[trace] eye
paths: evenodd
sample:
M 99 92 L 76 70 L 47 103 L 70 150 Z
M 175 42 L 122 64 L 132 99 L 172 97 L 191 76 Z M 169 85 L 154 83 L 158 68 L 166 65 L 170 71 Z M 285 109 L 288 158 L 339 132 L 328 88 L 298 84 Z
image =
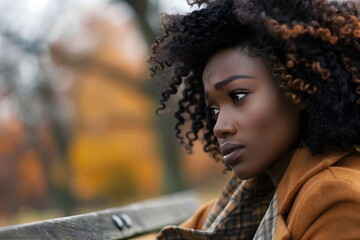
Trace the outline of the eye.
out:
M 230 91 L 229 95 L 233 100 L 234 103 L 238 103 L 239 102 L 245 97 L 249 94 L 249 92 L 245 90 L 236 90 L 231 92 Z
M 207 109 L 209 109 L 210 115 L 213 120 L 216 120 L 219 114 L 220 110 L 219 108 L 212 106 L 211 106 Z

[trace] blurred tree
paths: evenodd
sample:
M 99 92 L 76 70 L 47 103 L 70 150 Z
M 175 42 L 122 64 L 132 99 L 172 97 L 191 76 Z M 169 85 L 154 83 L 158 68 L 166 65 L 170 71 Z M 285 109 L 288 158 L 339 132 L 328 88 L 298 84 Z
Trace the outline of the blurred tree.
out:
M 63 69 L 72 78 L 71 97 L 74 106 L 73 131 L 74 135 L 70 143 L 70 156 L 74 178 L 73 188 L 76 195 L 81 199 L 88 202 L 100 197 L 120 201 L 131 196 L 144 197 L 153 194 L 160 194 L 157 190 L 162 178 L 162 169 L 155 132 L 151 122 L 153 118 L 153 101 L 142 91 L 141 86 L 145 81 L 147 46 L 140 31 L 129 6 L 122 3 L 118 5 L 110 4 L 101 4 L 80 12 L 75 10 L 63 15 L 62 21 L 54 29 L 54 36 L 50 46 L 52 57 L 55 61 L 55 69 Z M 58 76 L 57 82 L 63 80 L 63 74 Z
M 4 178 L 1 190 L 3 201 L 7 202 L 9 211 L 15 211 L 23 204 L 28 204 L 35 207 L 49 207 L 49 202 L 61 208 L 65 214 L 70 214 L 74 205 L 74 200 L 69 187 L 68 170 L 66 160 L 68 145 L 68 130 L 62 118 L 61 110 L 56 97 L 57 93 L 44 73 L 44 63 L 43 58 L 48 55 L 47 42 L 47 36 L 64 6 L 65 1 L 43 1 L 36 4 L 32 1 L 27 2 L 28 6 L 21 0 L 1 1 L 0 6 L 1 13 L 0 19 L 2 23 L 0 27 L 0 103 L 3 113 L 0 120 L 1 131 L 0 140 L 9 145 L 9 149 L 3 149 L 0 154 L 1 162 L 8 173 L 0 177 Z M 61 179 L 62 184 L 55 184 L 52 174 L 54 170 Z M 11 141 L 10 136 L 22 136 Z
M 164 191 L 167 193 L 178 191 L 184 188 L 181 178 L 180 155 L 179 145 L 174 136 L 175 130 L 174 132 L 175 121 L 172 115 L 166 114 L 162 114 L 157 118 L 155 125 L 161 137 L 161 149 L 163 153 L 165 175 L 164 184 Z M 159 35 L 158 27 L 159 21 L 150 21 L 152 15 L 156 15 L 156 20 L 158 20 L 159 8 L 159 1 L 139 0 L 125 0 L 134 10 L 140 25 L 142 29 L 149 47 L 155 41 L 155 37 Z M 144 91 L 157 101 L 159 98 L 159 86 L 156 86 L 155 81 L 146 81 L 143 87 Z M 116 0 L 113 2 L 122 2 L 122 0 Z
M 145 93 L 157 102 L 159 90 L 154 81 L 144 81 L 143 71 L 138 69 L 146 67 L 144 62 L 138 59 L 139 64 L 130 64 L 130 60 L 135 54 L 114 54 L 117 46 L 113 42 L 105 40 L 97 50 L 85 60 L 78 53 L 98 39 L 111 32 L 119 38 L 127 38 L 126 33 L 102 22 L 90 21 L 91 26 L 98 35 L 93 39 L 78 38 L 79 45 L 75 46 L 75 41 L 70 43 L 74 48 L 78 47 L 73 55 L 68 55 L 57 45 L 53 43 L 49 37 L 53 32 L 54 25 L 63 20 L 65 13 L 71 9 L 81 12 L 77 1 L 50 0 L 38 2 L 29 0 L 26 5 L 23 0 L 8 0 L 0 2 L 0 23 L 0 96 L 0 172 L 0 213 L 15 211 L 22 205 L 28 204 L 33 207 L 48 207 L 49 203 L 61 208 L 65 215 L 72 214 L 77 200 L 73 194 L 73 186 L 70 167 L 78 169 L 68 158 L 73 154 L 83 159 L 90 159 L 96 155 L 106 158 L 103 163 L 109 163 L 108 170 L 92 182 L 92 186 L 98 184 L 100 190 L 102 181 L 110 175 L 117 177 L 114 184 L 125 184 L 117 189 L 126 189 L 126 183 L 136 185 L 138 180 L 144 183 L 143 191 L 152 189 L 150 178 L 156 184 L 156 177 L 150 174 L 154 162 L 143 162 L 139 170 L 141 177 L 133 183 L 124 181 L 132 177 L 119 175 L 118 169 L 125 169 L 129 175 L 137 159 L 147 159 L 139 156 L 139 148 L 134 148 L 128 156 L 119 150 L 108 154 L 105 138 L 78 140 L 77 150 L 73 152 L 71 145 L 75 134 L 72 130 L 71 109 L 66 107 L 64 86 L 70 81 L 64 75 L 55 81 L 51 72 L 62 71 L 51 66 L 51 58 L 73 68 L 80 69 L 80 73 L 85 68 L 92 69 L 88 73 L 80 75 L 91 82 L 95 77 L 110 80 L 117 89 L 105 89 L 110 92 L 102 102 L 101 108 L 108 107 L 112 102 L 123 103 L 114 107 L 125 109 L 126 104 L 133 109 L 149 109 L 153 107 L 146 97 L 138 93 L 133 95 L 136 103 L 126 102 L 126 98 L 135 88 Z M 155 128 L 160 134 L 160 146 L 164 161 L 165 176 L 163 189 L 166 193 L 177 191 L 183 188 L 180 175 L 179 150 L 173 132 L 174 121 L 172 116 L 165 114 L 153 121 Z M 154 15 L 159 15 L 158 1 L 133 0 L 123 1 L 113 1 L 118 4 L 126 2 L 134 11 L 135 18 L 145 37 L 147 49 L 158 34 L 156 24 L 148 20 Z M 123 115 L 112 113 L 116 122 L 127 121 L 134 125 L 142 126 L 135 133 L 142 136 L 142 154 L 148 154 L 150 158 L 155 158 L 157 150 L 153 134 L 143 121 L 138 122 Z M 147 111 L 141 110 L 137 113 L 137 119 L 149 120 Z M 92 89 L 110 88 L 105 84 L 97 83 L 92 85 Z M 120 139 L 124 136 L 119 133 L 111 142 L 121 143 Z M 125 132 L 133 142 L 139 141 L 129 132 Z M 117 160 L 128 158 L 131 163 L 127 165 Z M 93 156 L 89 155 L 89 148 L 96 149 Z M 93 119 L 101 121 L 101 114 Z M 116 162 L 118 162 L 117 168 L 110 168 Z M 85 106 L 97 104 L 96 100 Z M 87 124 L 85 118 L 78 122 Z M 159 177 L 162 173 L 153 171 Z M 85 128 L 80 123 L 78 129 Z M 89 180 L 92 174 L 86 173 Z M 99 164 L 93 168 L 98 171 Z M 105 191 L 111 192 L 111 186 Z M 67 31 L 73 28 L 68 25 Z M 90 97 L 84 93 L 85 99 Z M 116 97 L 123 94 L 122 99 Z M 109 108 L 110 113 L 116 111 Z M 112 1 L 102 1 L 106 4 Z M 116 15 L 120 19 L 122 15 Z M 153 143 L 148 145 L 146 141 Z M 118 191 L 113 193 L 120 195 Z

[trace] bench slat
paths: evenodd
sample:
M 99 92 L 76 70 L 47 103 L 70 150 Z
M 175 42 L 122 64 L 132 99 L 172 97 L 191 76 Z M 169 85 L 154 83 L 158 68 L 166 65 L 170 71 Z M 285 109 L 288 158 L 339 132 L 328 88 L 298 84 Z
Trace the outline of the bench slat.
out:
M 188 191 L 186 192 L 176 193 L 158 198 L 135 203 L 117 208 L 113 208 L 95 212 L 67 217 L 19 225 L 0 227 L 0 239 L 9 240 L 14 239 L 18 240 L 22 239 L 26 240 L 45 239 L 59 239 L 63 240 L 68 239 L 90 240 L 109 239 L 123 239 L 150 232 L 156 231 L 167 225 L 175 225 L 180 223 L 190 217 L 199 205 L 194 192 Z M 124 225 L 122 230 L 116 227 L 112 219 L 113 215 L 119 216 L 124 213 L 131 219 L 132 225 L 130 228 Z

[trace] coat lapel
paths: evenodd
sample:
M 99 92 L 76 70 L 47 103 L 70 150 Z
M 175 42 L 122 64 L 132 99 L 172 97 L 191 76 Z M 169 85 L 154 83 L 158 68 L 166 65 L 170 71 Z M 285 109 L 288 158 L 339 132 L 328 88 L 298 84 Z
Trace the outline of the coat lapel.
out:
M 322 154 L 313 156 L 307 146 L 303 143 L 303 147 L 296 150 L 286 171 L 277 189 L 278 199 L 278 215 L 275 238 L 280 240 L 290 239 L 291 235 L 286 226 L 287 216 L 297 195 L 301 188 L 312 176 L 337 162 L 345 156 L 356 150 L 354 148 L 345 150 L 335 146 L 326 146 Z

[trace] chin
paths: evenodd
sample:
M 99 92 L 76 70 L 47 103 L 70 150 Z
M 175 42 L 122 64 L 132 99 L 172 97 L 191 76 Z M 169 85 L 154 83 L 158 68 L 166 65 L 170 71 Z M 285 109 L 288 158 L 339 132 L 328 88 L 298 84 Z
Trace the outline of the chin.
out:
M 258 174 L 259 176 L 259 173 L 255 173 L 247 171 L 244 171 L 242 168 L 241 170 L 234 168 L 232 168 L 233 171 L 235 175 L 236 176 L 240 179 L 242 180 L 246 180 L 257 176 Z

